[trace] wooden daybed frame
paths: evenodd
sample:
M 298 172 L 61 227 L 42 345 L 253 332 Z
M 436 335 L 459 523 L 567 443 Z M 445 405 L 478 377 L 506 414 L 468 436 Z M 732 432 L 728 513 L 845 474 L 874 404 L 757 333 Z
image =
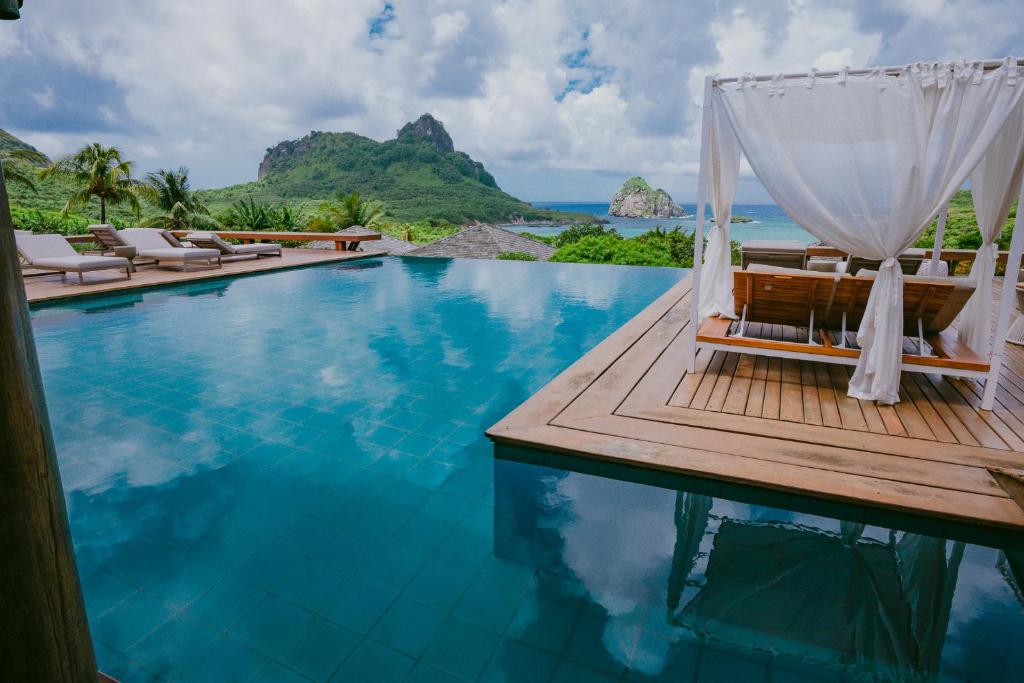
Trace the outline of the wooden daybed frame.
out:
M 852 276 L 777 268 L 752 266 L 750 270 L 734 271 L 734 297 L 737 320 L 721 317 L 710 317 L 699 328 L 696 339 L 701 347 L 724 351 L 856 366 L 861 350 L 851 345 L 852 335 L 864 314 L 873 279 L 870 275 Z M 990 371 L 989 362 L 959 340 L 948 327 L 973 293 L 973 285 L 963 279 L 906 277 L 904 283 L 904 335 L 913 339 L 904 346 L 902 370 L 985 379 Z M 757 323 L 790 327 L 803 331 L 800 337 L 806 341 L 770 339 L 751 334 L 751 325 Z

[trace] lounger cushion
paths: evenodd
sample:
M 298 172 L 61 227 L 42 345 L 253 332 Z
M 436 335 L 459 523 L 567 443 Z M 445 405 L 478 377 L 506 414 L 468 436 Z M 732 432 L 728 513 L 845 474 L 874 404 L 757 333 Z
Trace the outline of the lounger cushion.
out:
M 235 254 L 244 255 L 272 253 L 279 253 L 281 250 L 281 245 L 274 243 L 255 243 L 244 245 L 232 245 Z
M 15 235 L 16 243 L 19 254 L 29 262 L 33 262 L 39 259 L 46 258 L 69 256 L 77 256 L 77 252 L 63 236 L 55 234 L 30 235 Z
M 170 231 L 166 230 L 160 230 L 161 235 L 170 246 L 177 248 L 186 248 L 186 245 L 179 241 Z
M 160 230 L 143 228 L 128 228 L 118 231 L 121 238 L 131 245 L 136 247 L 141 251 L 148 250 L 169 248 L 173 246 L 163 237 Z
M 149 248 L 139 248 L 139 256 L 160 261 L 206 261 L 219 258 L 221 254 L 219 251 L 211 249 L 187 248 L 175 248 L 168 245 L 163 248 L 147 249 Z
M 128 259 L 120 257 L 112 257 L 88 255 L 74 255 L 76 256 L 54 257 L 33 260 L 31 264 L 34 267 L 47 270 L 55 270 L 71 272 L 84 272 L 111 269 L 131 269 L 131 263 Z
M 778 266 L 757 263 L 755 264 L 750 264 L 746 270 L 749 272 L 760 273 L 771 273 L 796 275 L 818 277 L 825 277 L 831 279 L 835 279 L 835 273 L 824 272 Z

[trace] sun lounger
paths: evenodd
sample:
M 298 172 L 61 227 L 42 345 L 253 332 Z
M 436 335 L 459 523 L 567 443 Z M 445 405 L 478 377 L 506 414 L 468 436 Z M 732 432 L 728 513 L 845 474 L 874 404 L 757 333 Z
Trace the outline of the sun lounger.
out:
M 235 245 L 227 242 L 214 233 L 206 233 L 196 232 L 187 234 L 185 239 L 196 247 L 212 249 L 217 249 L 223 256 L 243 258 L 258 258 L 262 256 L 282 256 L 282 248 L 280 244 L 274 243 L 258 243 L 242 245 Z
M 27 266 L 33 269 L 60 272 L 64 278 L 68 272 L 78 273 L 80 284 L 85 284 L 84 273 L 105 270 L 125 270 L 128 280 L 134 267 L 129 259 L 121 257 L 95 256 L 79 254 L 61 235 L 49 234 L 36 235 L 30 234 L 15 234 L 18 252 Z
M 882 261 L 854 256 L 839 263 L 836 271 L 852 275 L 856 275 L 862 270 L 878 271 Z M 905 275 L 915 275 L 921 266 L 925 256 L 925 249 L 913 248 L 905 251 L 897 257 L 901 269 Z
M 187 271 L 190 264 L 199 263 L 211 266 L 215 263 L 218 268 L 221 264 L 221 253 L 213 249 L 174 247 L 162 236 L 160 230 L 143 228 L 129 228 L 118 231 L 118 235 L 128 244 L 137 248 L 139 257 L 152 259 L 159 265 L 163 262 L 179 263 L 183 270 Z
M 738 321 L 714 317 L 704 322 L 696 336 L 702 345 L 722 350 L 853 365 L 860 355 L 852 335 L 863 318 L 875 273 L 862 270 L 858 277 L 756 265 L 747 270 L 734 272 L 734 297 Z M 949 328 L 974 291 L 974 284 L 965 278 L 937 278 L 904 276 L 904 335 L 909 338 L 904 348 L 903 369 L 982 378 L 990 365 L 957 339 Z
M 747 269 L 750 265 L 757 264 L 801 269 L 805 267 L 806 246 L 796 240 L 752 240 L 741 244 L 741 264 L 743 269 Z
M 122 257 L 134 261 L 138 253 L 137 248 L 127 244 L 119 235 L 115 227 L 109 224 L 96 224 L 88 226 L 99 248 L 88 252 L 103 255 L 110 255 Z

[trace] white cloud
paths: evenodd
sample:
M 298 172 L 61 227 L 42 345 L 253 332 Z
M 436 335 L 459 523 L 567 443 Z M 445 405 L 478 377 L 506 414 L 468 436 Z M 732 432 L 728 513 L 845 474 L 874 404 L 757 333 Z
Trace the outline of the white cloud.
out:
M 381 140 L 424 111 L 444 120 L 458 147 L 496 170 L 523 167 L 561 179 L 566 171 L 608 173 L 609 184 L 636 172 L 656 177 L 683 200 L 693 196 L 699 103 L 705 73 L 770 72 L 866 65 L 878 61 L 1023 52 L 1022 17 L 1008 2 L 967 0 L 857 3 L 820 0 L 620 3 L 616 0 L 511 0 L 494 4 L 463 0 L 396 0 L 392 18 L 370 36 L 370 24 L 382 16 L 382 0 L 298 0 L 284 6 L 277 0 L 226 0 L 197 7 L 166 0 L 112 0 L 99 4 L 62 0 L 30 6 L 21 22 L 0 28 L 0 55 L 17 54 L 37 69 L 14 69 L 0 82 L 8 93 L 24 90 L 40 94 L 33 106 L 44 108 L 49 101 L 75 104 L 84 94 L 74 87 L 76 73 L 106 84 L 124 101 L 80 108 L 106 129 L 62 129 L 56 122 L 35 128 L 30 120 L 8 125 L 56 153 L 95 138 L 117 143 L 149 166 L 191 165 L 197 185 L 212 186 L 253 179 L 265 147 L 312 130 L 352 130 Z

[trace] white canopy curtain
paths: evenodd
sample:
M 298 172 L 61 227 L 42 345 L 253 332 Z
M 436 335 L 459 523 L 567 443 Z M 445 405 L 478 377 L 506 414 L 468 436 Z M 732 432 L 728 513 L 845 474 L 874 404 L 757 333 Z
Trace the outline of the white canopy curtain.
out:
M 975 291 L 961 315 L 958 333 L 959 339 L 984 357 L 991 352 L 991 313 L 998 246 L 996 242 L 1000 235 L 1010 210 L 1020 191 L 1024 169 L 1024 104 L 1011 114 L 1001 132 L 970 176 L 971 189 L 978 227 L 983 241 L 973 264 L 970 276 L 975 282 Z
M 987 69 L 980 63 L 916 63 L 893 72 L 879 69 L 855 74 L 843 71 L 825 78 L 813 71 L 801 78 L 778 76 L 767 81 L 751 76 L 713 84 L 711 107 L 719 121 L 718 136 L 710 138 L 708 159 L 721 158 L 731 144 L 721 132 L 727 121 L 753 170 L 777 204 L 812 235 L 851 254 L 882 261 L 858 335 L 861 354 L 849 390 L 850 396 L 892 404 L 899 401 L 902 336 L 902 274 L 895 256 L 912 245 L 954 192 L 966 181 L 1024 97 L 1024 83 L 1018 84 L 1017 61 L 1009 58 L 997 68 Z M 729 288 L 730 270 L 712 267 L 702 288 Z
M 722 119 L 723 114 L 713 109 L 711 115 L 711 127 L 710 134 L 717 144 L 708 145 L 706 162 L 709 175 L 709 196 L 716 224 L 709 233 L 704 259 L 706 286 L 701 288 L 700 294 L 699 319 L 703 320 L 712 315 L 735 318 L 732 290 L 730 229 L 733 203 L 739 173 L 740 147 L 730 124 Z

